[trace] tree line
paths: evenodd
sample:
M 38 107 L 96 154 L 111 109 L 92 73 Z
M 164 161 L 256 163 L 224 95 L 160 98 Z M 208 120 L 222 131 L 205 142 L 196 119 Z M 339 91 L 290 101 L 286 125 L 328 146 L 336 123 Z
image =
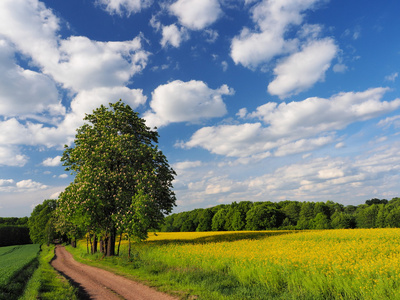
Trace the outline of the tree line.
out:
M 29 234 L 28 221 L 28 217 L 19 218 L 15 217 L 0 217 L 0 247 L 4 246 L 17 245 L 29 244 L 31 241 Z
M 345 205 L 331 201 L 323 202 L 300 202 L 296 201 L 266 202 L 255 202 L 245 201 L 203 209 L 196 209 L 186 212 L 176 213 L 166 217 L 160 231 L 169 232 L 214 231 L 266 230 L 271 229 L 294 229 L 298 230 L 307 229 L 332 229 L 400 227 L 400 198 L 394 198 L 390 200 L 373 198 L 358 206 L 350 205 Z

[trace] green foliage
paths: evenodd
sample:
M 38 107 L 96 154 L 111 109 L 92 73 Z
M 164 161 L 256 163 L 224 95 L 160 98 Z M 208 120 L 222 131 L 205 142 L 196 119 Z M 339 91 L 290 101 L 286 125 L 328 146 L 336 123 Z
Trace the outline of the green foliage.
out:
M 31 275 L 37 266 L 37 256 L 40 248 L 38 244 L 32 244 L 28 245 L 23 245 L 3 247 L 0 248 L 0 299 L 8 300 L 17 299 L 23 293 L 27 280 Z
M 227 210 L 226 208 L 222 208 L 216 212 L 212 220 L 212 230 L 215 231 L 221 231 L 225 230 L 225 222 L 227 214 Z
M 255 205 L 247 212 L 246 221 L 246 230 L 264 230 L 268 229 L 277 228 L 282 224 L 284 216 L 283 213 L 269 203 L 264 203 L 259 205 Z
M 214 214 L 211 209 L 205 209 L 199 213 L 199 223 L 196 229 L 196 231 L 200 232 L 207 231 L 211 231 L 212 228 L 211 227 L 212 221 Z
M 107 108 L 103 106 L 95 110 L 83 119 L 87 122 L 77 130 L 73 147 L 66 146 L 62 159 L 67 171 L 71 171 L 75 176 L 74 182 L 70 184 L 59 197 L 59 208 L 57 212 L 58 219 L 57 228 L 65 233 L 76 237 L 81 233 L 89 231 L 104 236 L 108 246 L 107 255 L 114 255 L 114 240 L 117 232 L 125 232 L 129 235 L 140 240 L 145 238 L 149 229 L 158 227 L 165 215 L 170 213 L 175 203 L 175 196 L 172 190 L 172 183 L 175 173 L 169 165 L 166 158 L 157 146 L 158 140 L 158 133 L 147 127 L 144 120 L 127 105 L 120 100 Z
M 331 227 L 331 223 L 329 219 L 324 213 L 320 212 L 319 212 L 312 221 L 312 228 L 315 229 L 330 229 Z
M 276 203 L 270 202 L 259 202 L 253 203 L 249 201 L 235 202 L 229 205 L 219 205 L 205 210 L 201 209 L 173 214 L 166 218 L 162 231 L 216 231 L 260 230 L 273 228 L 280 229 L 321 229 L 372 228 L 400 227 L 400 198 L 394 198 L 390 201 L 373 198 L 358 206 L 350 205 L 346 206 L 332 201 L 320 202 L 310 202 L 284 201 Z M 213 215 L 210 221 L 211 214 Z
M 29 230 L 30 237 L 33 243 L 40 244 L 48 243 L 52 242 L 55 235 L 53 212 L 55 211 L 57 205 L 56 200 L 46 200 L 41 204 L 37 205 L 32 212 L 28 222 Z
M 11 226 L 27 226 L 28 224 L 28 217 L 19 218 L 15 217 L 0 217 L 0 226 L 6 225 Z

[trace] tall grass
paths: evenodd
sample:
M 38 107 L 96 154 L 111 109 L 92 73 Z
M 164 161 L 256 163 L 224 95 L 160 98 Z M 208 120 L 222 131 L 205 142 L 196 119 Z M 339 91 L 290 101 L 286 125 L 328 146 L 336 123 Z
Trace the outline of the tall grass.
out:
M 99 260 L 95 263 L 107 266 L 117 271 L 132 275 L 169 289 L 186 291 L 180 296 L 196 295 L 201 299 L 400 299 L 400 229 L 359 229 L 355 230 L 332 230 L 299 232 L 295 234 L 281 234 L 274 232 L 227 233 L 216 235 L 210 232 L 199 237 L 196 233 L 177 233 L 168 236 L 163 233 L 150 237 L 149 241 L 135 245 L 131 261 L 126 258 L 126 242 L 121 245 L 121 257 Z M 83 254 L 86 249 L 84 243 L 81 249 L 75 251 L 88 261 L 95 257 Z

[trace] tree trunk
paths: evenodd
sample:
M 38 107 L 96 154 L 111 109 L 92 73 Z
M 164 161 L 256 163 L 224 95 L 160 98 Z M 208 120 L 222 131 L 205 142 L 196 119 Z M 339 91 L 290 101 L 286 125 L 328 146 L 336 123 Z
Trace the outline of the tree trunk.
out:
M 87 254 L 89 254 L 89 247 L 90 233 L 88 233 L 87 236 L 87 241 L 86 239 L 87 245 Z
M 117 256 L 119 256 L 120 251 L 120 247 L 122 238 L 122 234 L 121 232 L 118 245 Z
M 105 248 L 104 243 L 105 245 L 104 238 L 105 237 L 101 237 L 100 240 L 100 251 L 101 253 L 105 253 Z
M 97 252 L 97 237 L 95 233 L 93 236 L 93 244 L 91 246 L 91 253 L 93 254 Z
M 128 257 L 130 260 L 131 256 L 131 248 L 130 237 L 128 234 Z
M 107 256 L 115 256 L 115 245 L 116 231 L 114 227 L 112 227 L 107 238 Z

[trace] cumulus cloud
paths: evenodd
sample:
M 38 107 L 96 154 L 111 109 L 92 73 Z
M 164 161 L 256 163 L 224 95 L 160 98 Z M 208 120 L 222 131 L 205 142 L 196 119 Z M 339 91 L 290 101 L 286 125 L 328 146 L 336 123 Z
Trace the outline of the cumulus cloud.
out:
M 100 42 L 81 36 L 72 36 L 63 40 L 59 34 L 60 21 L 43 3 L 36 0 L 26 1 L 19 0 L 13 1 L 6 0 L 0 2 L 0 113 L 4 118 L 0 123 L 0 141 L 4 146 L 2 157 L 11 157 L 9 145 L 43 145 L 50 147 L 62 145 L 71 141 L 77 127 L 81 125 L 85 113 L 89 113 L 101 104 L 107 104 L 121 99 L 134 109 L 147 101 L 141 90 L 126 88 L 132 77 L 143 70 L 146 66 L 149 53 L 142 49 L 141 36 L 127 41 Z M 61 104 L 58 87 L 64 87 L 69 97 L 73 97 L 70 107 L 65 107 Z M 136 1 L 108 1 L 110 7 L 124 6 L 133 8 Z M 19 66 L 16 56 L 22 54 L 34 70 L 25 69 Z M 14 166 L 26 164 L 27 158 L 17 152 L 13 157 Z M 142 8 L 151 2 L 141 0 L 140 4 Z
M 95 2 L 103 8 L 103 9 L 111 14 L 116 14 L 122 16 L 125 14 L 129 15 L 133 13 L 137 13 L 151 5 L 153 1 L 151 0 L 98 0 Z
M 33 63 L 39 67 L 43 73 L 51 77 L 65 88 L 72 89 L 76 92 L 99 87 L 121 86 L 127 83 L 133 75 L 141 71 L 146 65 L 149 54 L 141 48 L 141 38 L 137 37 L 129 41 L 105 42 L 93 41 L 86 37 L 80 36 L 73 36 L 62 40 L 58 34 L 59 28 L 59 21 L 52 11 L 46 8 L 44 4 L 36 0 L 28 1 L 19 0 L 15 1 L 4 0 L 0 4 L 0 33 L 15 45 L 16 49 L 31 58 Z
M 252 9 L 252 18 L 255 25 L 255 29 L 243 28 L 239 36 L 234 37 L 231 44 L 231 56 L 236 64 L 241 64 L 246 67 L 254 68 L 261 64 L 269 61 L 275 56 L 292 52 L 296 50 L 298 41 L 294 39 L 285 40 L 285 33 L 291 25 L 300 25 L 303 21 L 303 12 L 313 7 L 314 4 L 321 0 L 264 0 L 257 4 Z
M 59 20 L 49 8 L 48 10 L 43 3 L 36 0 L 29 1 L 21 0 L 12 1 L 11 0 L 0 1 L 0 35 L 13 43 L 16 49 L 31 59 L 31 64 L 41 67 L 57 65 L 60 59 L 60 54 L 58 48 L 58 37 L 57 33 L 60 28 L 59 24 Z
M 227 111 L 226 106 L 222 98 L 223 95 L 231 95 L 235 92 L 226 85 L 214 90 L 208 87 L 204 82 L 193 80 L 186 82 L 178 80 L 162 85 L 161 85 L 154 90 L 152 94 L 152 100 L 150 104 L 152 111 L 148 111 L 144 116 L 149 127 L 158 126 L 164 126 L 173 122 L 198 122 L 203 119 L 218 117 L 225 115 Z
M 65 113 L 65 109 L 60 102 L 57 89 L 55 83 L 47 76 L 43 74 L 22 68 L 15 63 L 14 56 L 14 50 L 8 41 L 0 38 L 0 115 L 14 116 L 17 115 L 32 115 L 36 113 L 40 113 L 47 112 L 51 115 L 61 115 Z
M 17 147 L 13 146 L 6 145 L 4 146 L 0 146 L 0 166 L 7 166 L 22 167 L 27 163 L 29 158 L 25 155 L 21 154 L 19 149 Z
M 175 15 L 178 19 L 181 24 L 186 27 L 193 30 L 201 30 L 209 26 L 215 22 L 219 18 L 222 13 L 218 0 L 178 0 L 171 5 L 169 9 L 171 13 Z
M 277 65 L 274 71 L 276 77 L 268 86 L 268 92 L 273 95 L 277 95 L 281 98 L 285 98 L 291 95 L 299 93 L 311 87 L 315 82 L 324 80 L 324 74 L 330 66 L 331 61 L 335 56 L 337 52 L 337 47 L 331 38 L 325 38 L 327 39 L 312 41 L 303 47 L 301 51 L 293 54 Z
M 168 26 L 162 26 L 162 39 L 160 43 L 163 47 L 167 47 L 165 46 L 170 45 L 176 48 L 178 48 L 182 42 L 188 40 L 189 36 L 189 35 L 186 29 L 182 27 L 183 28 L 179 28 L 174 24 L 172 24 Z
M 21 190 L 28 191 L 35 191 L 48 188 L 47 187 L 47 186 L 41 183 L 33 181 L 32 179 L 26 179 L 28 180 L 23 180 L 16 183 L 16 188 L 21 191 Z
M 107 87 L 120 86 L 127 83 L 132 76 L 140 71 L 146 66 L 147 60 L 149 54 L 141 49 L 141 40 L 139 36 L 130 41 L 116 42 L 97 42 L 81 36 L 74 36 L 62 41 L 59 50 L 62 55 L 62 59 L 60 63 L 53 66 L 46 66 L 45 70 L 66 88 L 70 88 L 76 91 L 85 90 L 101 87 Z
M 42 163 L 43 166 L 53 167 L 61 165 L 61 156 L 57 156 L 53 158 L 51 158 L 51 157 L 44 160 Z
M 201 128 L 193 134 L 189 141 L 183 144 L 184 148 L 201 147 L 217 154 L 233 157 L 246 157 L 263 154 L 276 148 L 274 155 L 281 156 L 305 151 L 309 151 L 335 141 L 332 135 L 318 136 L 324 133 L 332 132 L 346 128 L 349 124 L 370 119 L 392 111 L 400 107 L 400 98 L 392 101 L 381 101 L 384 94 L 388 89 L 384 88 L 376 88 L 360 92 L 351 92 L 334 95 L 328 99 L 314 97 L 298 102 L 283 103 L 279 104 L 270 102 L 259 107 L 252 113 L 241 112 L 242 117 L 257 118 L 264 122 L 264 126 L 261 122 L 236 125 L 224 125 Z

